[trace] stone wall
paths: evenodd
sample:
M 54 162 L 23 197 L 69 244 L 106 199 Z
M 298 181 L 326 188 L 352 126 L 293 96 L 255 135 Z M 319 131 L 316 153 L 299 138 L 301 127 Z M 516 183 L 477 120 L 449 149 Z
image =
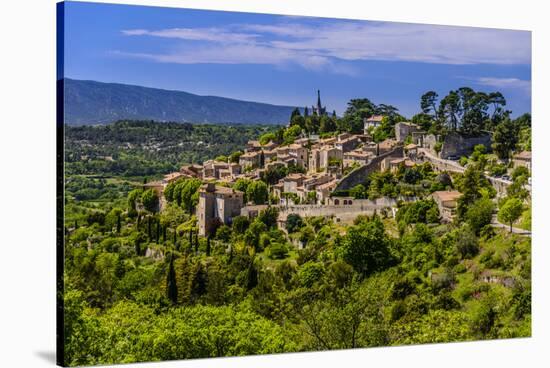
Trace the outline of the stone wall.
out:
M 457 156 L 455 157 L 465 156 L 469 156 L 473 151 L 474 146 L 481 144 L 486 147 L 487 151 L 491 151 L 491 136 L 488 132 L 478 137 L 465 137 L 457 133 L 450 133 L 445 137 L 440 154 L 440 157 L 446 159 L 451 156 Z
M 337 186 L 334 190 L 347 190 L 359 184 L 363 183 L 369 174 L 378 170 L 379 172 L 382 161 L 387 158 L 399 158 L 404 157 L 403 147 L 400 145 L 393 149 L 393 150 L 380 155 L 372 159 L 369 163 L 354 170 L 344 177 Z
M 434 152 L 435 154 L 435 152 L 434 148 L 438 141 L 438 137 L 437 137 L 433 134 L 428 134 L 422 137 L 422 147 L 426 148 Z
M 434 168 L 439 171 L 444 171 L 458 173 L 462 173 L 465 171 L 465 167 L 461 166 L 458 162 L 443 159 L 435 156 L 435 153 L 433 153 L 424 149 L 420 149 L 419 154 L 421 153 L 420 157 L 422 157 L 422 161 L 431 163 Z
M 351 223 L 360 215 L 372 215 L 376 213 L 380 214 L 386 210 L 388 215 L 393 216 L 395 212 L 393 209 L 397 206 L 398 200 L 408 202 L 416 200 L 416 198 L 401 198 L 395 199 L 386 197 L 382 197 L 375 200 L 363 199 L 353 199 L 352 205 L 304 205 L 278 206 L 279 210 L 279 215 L 278 222 L 280 227 L 284 227 L 288 214 L 297 214 L 303 217 L 312 217 L 321 216 L 333 218 L 335 222 L 347 223 Z

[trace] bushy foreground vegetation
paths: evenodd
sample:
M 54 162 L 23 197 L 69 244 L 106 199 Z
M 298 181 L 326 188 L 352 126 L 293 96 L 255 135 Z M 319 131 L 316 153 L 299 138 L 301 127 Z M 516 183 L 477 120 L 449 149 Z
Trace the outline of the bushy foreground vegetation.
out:
M 127 192 L 124 183 L 112 184 L 118 188 L 115 199 L 108 202 L 68 199 L 66 228 L 65 323 L 66 364 L 77 365 L 241 355 L 515 337 L 530 336 L 530 238 L 511 234 L 502 229 L 478 231 L 469 221 L 480 217 L 472 215 L 457 223 L 440 224 L 436 206 L 428 199 L 405 205 L 399 210 L 396 219 L 360 216 L 353 225 L 345 226 L 323 218 L 290 218 L 287 226 L 288 236 L 276 227 L 276 209 L 266 210 L 253 220 L 238 216 L 231 227 L 222 225 L 211 238 L 198 237 L 194 214 L 196 186 L 191 179 L 175 185 L 166 209 L 160 214 L 150 202 L 159 199 L 139 189 Z M 297 250 L 294 244 L 303 244 L 305 249 Z

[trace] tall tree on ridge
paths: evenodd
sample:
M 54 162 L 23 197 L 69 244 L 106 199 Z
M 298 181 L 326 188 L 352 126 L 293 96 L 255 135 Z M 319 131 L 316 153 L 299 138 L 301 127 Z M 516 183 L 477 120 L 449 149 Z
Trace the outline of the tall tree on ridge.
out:
M 174 268 L 173 256 L 171 253 L 170 258 L 170 262 L 166 280 L 167 296 L 170 301 L 174 304 L 178 303 L 177 302 L 178 291 L 177 289 L 175 269 Z

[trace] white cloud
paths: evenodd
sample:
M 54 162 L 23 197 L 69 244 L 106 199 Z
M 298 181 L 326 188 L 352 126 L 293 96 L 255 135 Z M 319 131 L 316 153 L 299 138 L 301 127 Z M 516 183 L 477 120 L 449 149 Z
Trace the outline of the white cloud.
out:
M 276 47 L 300 50 L 314 51 L 345 60 L 383 60 L 451 64 L 477 64 L 481 63 L 500 64 L 529 64 L 531 59 L 530 33 L 517 31 L 426 25 L 395 23 L 342 22 L 312 29 L 309 36 L 301 27 L 293 28 L 286 25 L 279 25 L 277 29 L 271 29 L 276 34 L 303 35 L 304 39 L 275 40 L 271 43 Z
M 250 33 L 243 33 L 233 32 L 220 28 L 173 28 L 161 30 L 153 31 L 141 29 L 127 30 L 123 30 L 122 33 L 129 36 L 153 36 L 167 38 L 172 38 L 185 40 L 200 41 L 223 42 L 237 42 L 241 43 L 248 42 L 252 42 L 258 35 Z
M 531 88 L 531 81 L 514 78 L 505 78 L 485 77 L 482 77 L 475 79 L 475 82 L 480 85 L 488 86 L 501 89 L 505 89 L 518 90 L 530 94 Z
M 204 41 L 198 45 L 186 43 L 178 50 L 163 54 L 127 54 L 132 56 L 143 57 L 158 61 L 188 64 L 197 63 L 245 64 L 269 64 L 280 66 L 295 64 L 307 69 L 354 75 L 358 72 L 352 65 L 353 60 L 381 60 L 464 65 L 481 63 L 505 65 L 531 64 L 531 32 L 504 30 L 381 22 L 339 21 L 326 20 L 306 23 L 300 23 L 297 18 L 291 18 L 286 22 L 269 25 L 261 24 L 237 24 L 208 28 L 176 28 L 156 30 L 135 29 L 121 31 L 126 36 L 148 36 L 170 38 L 188 41 Z

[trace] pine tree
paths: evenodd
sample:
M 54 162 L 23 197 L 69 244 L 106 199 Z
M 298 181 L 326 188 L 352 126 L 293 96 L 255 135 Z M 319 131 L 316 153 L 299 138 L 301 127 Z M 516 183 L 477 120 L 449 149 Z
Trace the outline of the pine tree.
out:
M 171 300 L 173 304 L 177 304 L 177 297 L 178 293 L 176 281 L 176 276 L 173 261 L 173 255 L 171 255 L 171 257 L 166 282 L 167 293 L 167 297 Z

